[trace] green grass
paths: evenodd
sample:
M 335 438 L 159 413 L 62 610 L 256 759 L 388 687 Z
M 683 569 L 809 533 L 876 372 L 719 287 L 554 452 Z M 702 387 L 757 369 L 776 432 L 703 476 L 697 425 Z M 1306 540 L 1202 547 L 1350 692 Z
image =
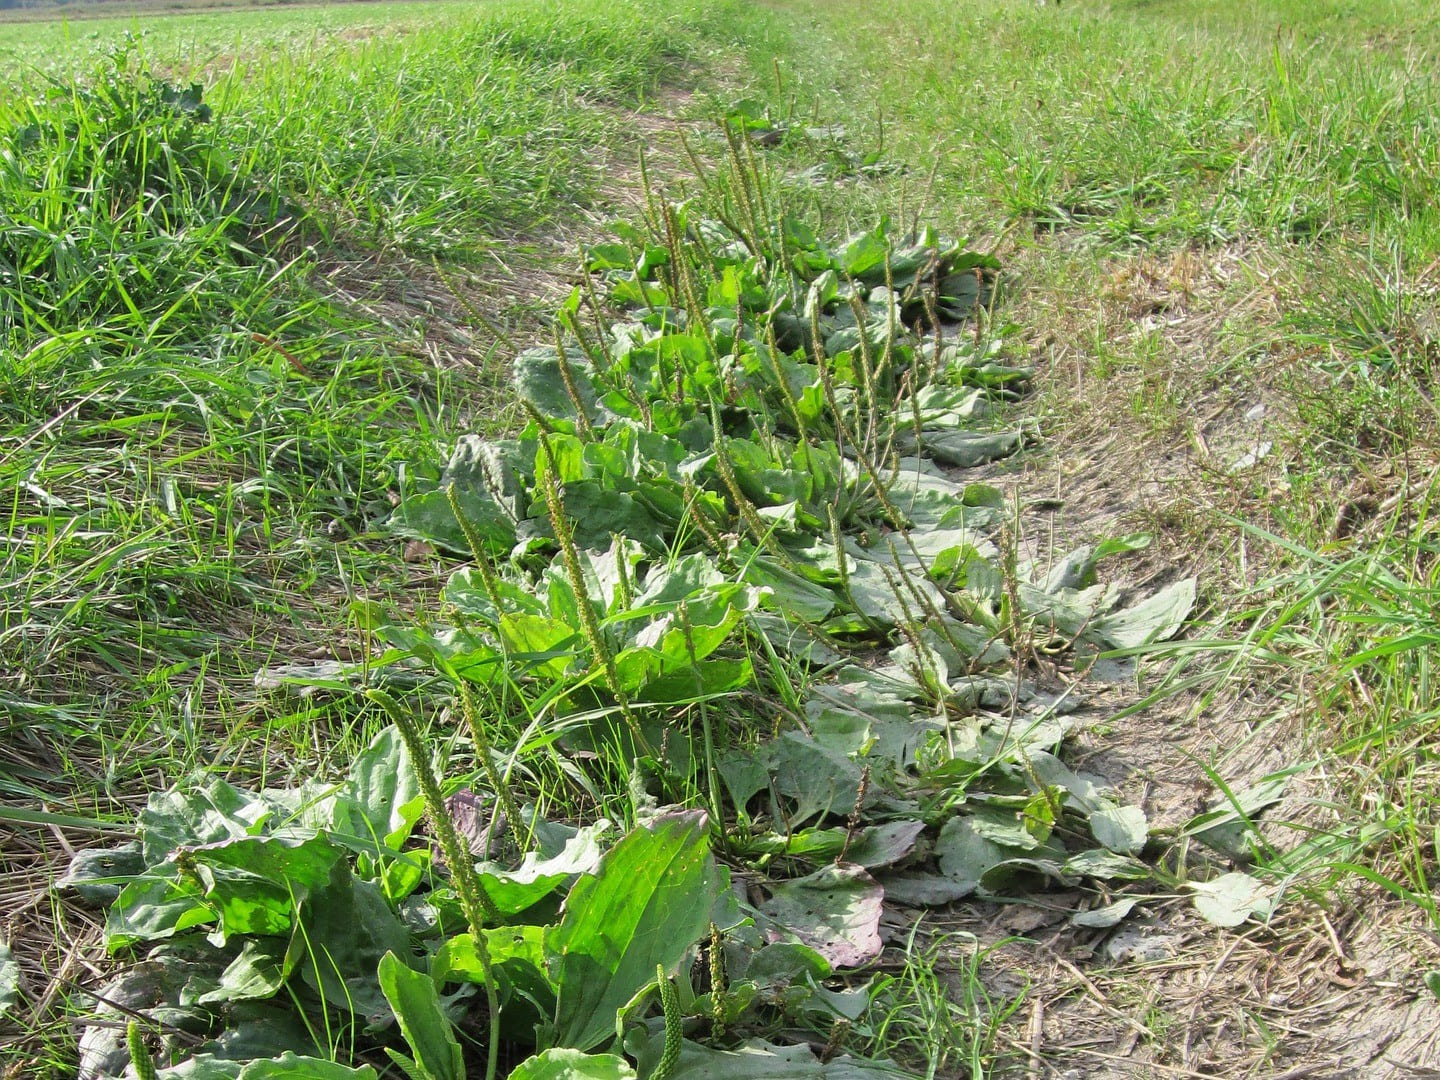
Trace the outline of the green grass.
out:
M 450 280 L 496 280 L 496 269 L 578 227 L 605 204 L 609 161 L 632 160 L 641 141 L 628 116 L 671 81 L 711 87 L 695 112 L 720 112 L 743 93 L 778 119 L 830 128 L 762 153 L 785 174 L 784 199 L 840 235 L 877 213 L 920 214 L 949 233 L 999 239 L 1017 280 L 1000 318 L 1021 323 L 1008 348 L 1051 362 L 1041 412 L 1062 448 L 1124 423 L 1140 450 L 1184 447 L 1199 405 L 1264 399 L 1276 418 L 1276 449 L 1256 476 L 1211 479 L 1185 506 L 1152 508 L 1176 555 L 1204 551 L 1217 634 L 1264 636 L 1221 688 L 1279 684 L 1273 715 L 1306 717 L 1305 738 L 1340 779 L 1328 794 L 1338 848 L 1316 846 L 1303 883 L 1321 903 L 1339 903 L 1369 880 L 1435 921 L 1437 771 L 1433 390 L 1440 155 L 1440 20 L 1425 2 L 954 3 L 920 0 L 896 9 L 845 0 L 590 5 L 541 4 L 402 4 L 5 25 L 0 47 L 0 133 L 37 129 L 30 156 L 0 155 L 0 615 L 0 798 L 12 805 L 128 820 L 137 794 L 200 768 L 280 782 L 352 756 L 380 718 L 349 700 L 277 701 L 254 692 L 256 668 L 368 646 L 359 600 L 428 608 L 440 579 L 379 531 L 405 471 L 438 467 L 455 434 L 501 425 L 504 357 L 479 327 L 462 365 L 435 365 L 418 331 L 345 298 L 441 266 Z M 999 1002 L 986 1002 L 972 971 L 965 1000 L 945 1005 L 925 963 L 897 978 L 888 1047 L 979 1075 Z M 1178 343 L 1130 312 L 1131 269 L 1186 255 L 1234 256 L 1243 269 L 1187 303 L 1210 313 L 1202 340 Z M 188 120 L 111 66 L 126 31 L 142 32 L 123 64 L 162 83 L 202 82 L 213 122 Z M 28 1052 L 39 1076 L 72 1060 L 63 1008 L 39 1024 Z M 598 777 L 557 799 L 605 801 L 620 778 Z M 508 325 L 523 296 L 484 304 L 480 313 Z M 964 1046 L 951 1057 L 924 1033 L 940 1026 Z M 119 96 L 102 106 L 80 94 L 109 85 Z
M 932 158 L 940 159 L 932 203 L 962 222 L 1022 220 L 1035 231 L 1071 230 L 1104 245 L 1215 243 L 1255 235 L 1304 241 L 1328 234 L 1391 231 L 1399 220 L 1416 240 L 1431 232 L 1428 192 L 1438 150 L 1431 117 L 1437 87 L 1422 59 L 1440 43 L 1440 28 L 1421 4 L 1075 4 L 1061 11 L 1018 3 L 985 7 L 921 2 L 902 15 L 796 2 L 756 63 L 753 76 L 781 103 L 793 97 L 802 116 L 816 100 L 826 123 L 842 122 L 876 146 L 883 127 L 887 156 L 916 170 L 908 185 L 919 188 Z M 779 62 L 784 92 L 775 95 L 768 68 Z M 890 182 L 874 192 L 885 199 L 897 185 Z
M 440 0 L 421 2 L 289 7 L 278 5 L 265 10 L 240 8 L 226 11 L 183 11 L 162 14 L 119 11 L 104 17 L 67 20 L 61 12 L 53 12 L 48 19 L 7 23 L 0 53 L 7 61 L 6 84 L 14 88 L 36 73 L 53 72 L 66 77 L 115 44 L 125 32 L 143 34 L 152 52 L 179 67 L 223 73 L 239 57 L 258 59 L 319 45 L 362 44 L 373 39 L 391 39 L 432 29 L 439 19 L 461 17 L 460 22 L 476 20 L 477 9 Z

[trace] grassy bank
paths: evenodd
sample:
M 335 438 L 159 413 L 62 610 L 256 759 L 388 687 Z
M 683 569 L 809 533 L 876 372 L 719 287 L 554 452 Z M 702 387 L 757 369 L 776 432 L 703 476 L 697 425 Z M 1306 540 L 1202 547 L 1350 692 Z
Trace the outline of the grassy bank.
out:
M 34 831 L 53 816 L 127 821 L 147 791 L 200 769 L 279 782 L 348 758 L 374 731 L 366 705 L 257 696 L 255 672 L 266 665 L 352 657 L 364 650 L 351 605 L 362 599 L 424 606 L 436 571 L 379 530 L 405 474 L 441 463 L 455 434 L 505 423 L 506 326 L 536 301 L 527 288 L 573 258 L 576 231 L 605 205 L 608 161 L 635 159 L 634 114 L 695 59 L 692 31 L 647 5 L 617 5 L 578 18 L 560 5 L 418 6 L 169 18 L 143 30 L 130 21 L 6 28 L 6 79 L 0 98 L 0 461 L 7 543 L 0 561 L 0 744 L 7 900 L 22 928 L 13 942 L 30 967 L 28 1036 L 5 1066 L 33 1076 L 73 1067 L 76 969 L 58 962 L 93 948 L 95 928 L 80 914 L 65 915 L 33 888 L 58 873 L 65 854 Z
M 1000 577 L 1016 593 L 1025 558 L 1046 567 L 1070 545 L 1148 532 L 1156 541 L 1118 572 L 1136 595 L 1198 572 L 1204 617 L 1187 643 L 1147 653 L 1148 678 L 1099 695 L 1075 752 L 1150 814 L 1151 910 L 1192 933 L 1187 951 L 1133 967 L 1101 961 L 1103 935 L 1067 924 L 1073 906 L 971 907 L 928 918 L 868 1020 L 834 1046 L 891 1054 L 938 1075 L 1054 1065 L 1277 1075 L 1321 1061 L 1377 1071 L 1396 1045 L 1419 1064 L 1436 954 L 1434 624 L 1435 328 L 1440 23 L 1424 3 L 912 3 L 899 12 L 850 2 L 697 5 L 393 5 L 166 17 L 129 44 L 119 23 L 5 27 L 0 170 L 0 479 L 8 530 L 0 571 L 0 821 L 14 823 L 0 896 L 41 929 L 9 931 L 28 951 L 23 1076 L 72 1068 L 83 962 L 99 954 L 95 916 L 50 902 L 44 890 L 66 853 L 36 827 L 70 817 L 128 823 L 148 793 L 202 770 L 251 787 L 336 772 L 388 719 L 363 695 L 257 690 L 257 670 L 368 660 L 381 614 L 435 631 L 440 587 L 466 545 L 400 541 L 386 525 L 400 499 L 439 476 L 457 436 L 517 430 L 507 367 L 519 345 L 549 338 L 549 314 L 568 289 L 555 270 L 617 200 L 640 206 L 637 153 L 660 142 L 642 116 L 670 86 L 702 89 L 687 115 L 743 124 L 774 205 L 837 240 L 887 214 L 997 249 L 1005 266 L 999 301 L 972 336 L 997 361 L 1033 364 L 1043 442 L 1019 467 L 985 474 L 1007 497 Z M 507 686 L 489 702 L 518 791 L 580 816 L 637 817 L 625 753 L 594 752 L 592 775 L 555 751 L 541 721 L 605 685 L 597 649 L 579 690 Z M 676 145 L 669 184 L 745 231 L 746 181 L 706 122 L 686 129 L 706 186 Z M 1281 902 L 1229 937 L 1204 930 L 1188 906 L 1193 882 L 1226 869 L 1248 873 Z M 802 716 L 811 682 L 750 638 L 759 691 L 742 720 L 694 695 L 676 708 L 751 738 L 756 708 Z M 995 599 L 1025 672 L 1075 673 L 1007 600 Z M 665 788 L 741 829 L 704 770 Z M 1201 849 L 1196 814 L 1239 806 L 1228 849 Z M 1099 1051 L 1070 1045 L 1088 1007 L 1119 1030 Z M 721 270 L 695 269 L 702 295 L 730 295 Z M 1025 995 L 1012 966 L 1032 981 L 1028 1031 L 1008 1020 Z M 608 475 L 577 450 L 566 485 Z M 1361 1015 L 1392 1041 L 1345 1041 Z M 628 294 L 685 286 L 657 271 Z M 1345 987 L 1346 1001 L 1325 1011 L 1315 987 Z M 687 516 L 671 556 L 704 531 Z M 1045 949 L 1000 944 L 1017 933 L 1047 940 Z M 1148 727 L 1126 710 L 1153 693 Z M 850 645 L 876 631 L 861 608 Z M 764 544 L 742 513 L 734 533 Z

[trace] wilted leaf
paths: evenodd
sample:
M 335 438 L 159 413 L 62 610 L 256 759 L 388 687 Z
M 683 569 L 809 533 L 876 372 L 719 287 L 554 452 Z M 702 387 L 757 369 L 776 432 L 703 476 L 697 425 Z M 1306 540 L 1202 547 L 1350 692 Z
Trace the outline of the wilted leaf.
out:
M 1196 595 L 1196 579 L 1186 578 L 1176 582 L 1129 608 L 1099 616 L 1088 626 L 1088 635 L 1118 648 L 1133 648 L 1170 639 L 1181 629 L 1193 608 Z
M 133 842 L 116 848 L 83 849 L 75 853 L 65 875 L 56 881 L 53 886 L 57 891 L 72 894 L 86 904 L 98 906 L 112 904 L 118 897 L 126 878 L 143 873 L 145 866 L 139 843 Z
M 912 433 L 907 433 L 896 441 L 902 453 L 914 453 L 921 449 L 929 457 L 944 464 L 958 468 L 971 468 L 1011 456 L 1024 446 L 1024 434 L 1018 431 L 987 433 L 946 426 L 922 429 L 918 444 Z
M 1120 854 L 1135 855 L 1142 851 L 1148 839 L 1148 822 L 1142 809 L 1134 805 L 1118 806 L 1104 804 L 1092 810 L 1089 817 L 1089 823 L 1096 841 L 1109 850 Z
M 887 1062 L 856 1059 L 844 1055 L 822 1063 L 807 1046 L 778 1046 L 752 1039 L 732 1051 L 712 1049 L 689 1041 L 683 1043 L 679 1062 L 672 1075 L 678 1080 L 882 1080 L 904 1080 L 910 1075 Z M 663 1037 L 656 1035 L 637 1054 L 642 1072 L 652 1069 L 659 1059 Z
M 831 865 L 803 878 L 767 885 L 773 895 L 758 909 L 782 928 L 768 931 L 772 941 L 782 940 L 788 930 L 836 967 L 857 967 L 875 958 L 882 946 L 878 928 L 884 896 L 882 887 L 861 867 L 850 865 Z
M 1192 882 L 1187 884 L 1194 894 L 1193 901 L 1196 909 L 1206 920 L 1219 927 L 1228 928 L 1238 926 L 1251 917 L 1268 918 L 1274 907 L 1276 890 L 1246 873 L 1232 872 L 1207 882 Z
M 483 858 L 496 852 L 503 847 L 502 838 L 509 825 L 503 814 L 495 812 L 499 809 L 481 794 L 465 787 L 445 799 L 445 809 L 461 839 L 465 842 L 471 853 Z
M 787 986 L 796 982 L 824 979 L 832 973 L 833 966 L 828 959 L 811 947 L 797 942 L 779 941 L 765 945 L 752 954 L 746 955 L 735 976 L 754 983 L 762 989 Z
M 10 943 L 0 938 L 0 1021 L 8 1016 L 17 1001 L 20 972 L 18 962 L 13 959 Z
M 898 820 L 879 824 L 861 830 L 848 849 L 845 856 L 847 861 L 869 869 L 888 866 L 900 861 L 912 851 L 924 828 L 923 820 Z
M 1064 872 L 1070 876 L 1090 877 L 1101 880 L 1144 880 L 1152 876 L 1151 869 L 1136 858 L 1101 849 L 1090 849 L 1073 854 L 1064 864 Z
M 1127 897 L 1108 905 L 1074 914 L 1069 921 L 1074 925 L 1085 928 L 1102 929 L 1113 927 L 1123 920 L 1133 909 L 1139 900 L 1133 897 Z
M 1290 777 L 1313 768 L 1314 762 L 1304 762 L 1269 774 L 1247 788 L 1221 795 L 1212 801 L 1208 810 L 1191 819 L 1186 825 L 1182 834 L 1192 836 L 1213 849 L 1234 858 L 1246 856 L 1254 839 L 1253 819 L 1262 811 L 1280 800 Z

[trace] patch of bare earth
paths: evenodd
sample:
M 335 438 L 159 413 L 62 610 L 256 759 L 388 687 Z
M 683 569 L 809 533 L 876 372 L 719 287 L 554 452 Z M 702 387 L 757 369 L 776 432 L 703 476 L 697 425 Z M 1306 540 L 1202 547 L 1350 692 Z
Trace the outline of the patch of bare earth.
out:
M 1355 886 L 1314 903 L 1291 891 L 1271 923 L 1221 931 L 1200 919 L 1184 894 L 1158 896 L 1112 930 L 1077 929 L 1068 919 L 1077 907 L 1104 903 L 1092 894 L 1050 894 L 1038 904 L 963 903 L 924 915 L 928 933 L 970 933 L 989 953 L 980 975 L 996 1001 L 1025 992 L 1025 1003 L 998 1036 L 999 1076 L 1099 1080 L 1113 1077 L 1396 1078 L 1440 1075 L 1440 1008 L 1420 976 L 1440 964 L 1440 944 L 1415 906 L 1399 903 L 1377 888 Z M 1198 574 L 1203 605 L 1263 573 L 1267 556 L 1220 523 L 1222 511 L 1261 520 L 1277 472 L 1264 467 L 1269 444 L 1287 420 L 1285 394 L 1262 373 L 1222 374 L 1236 328 L 1269 326 L 1279 315 L 1279 281 L 1263 250 L 1240 247 L 1103 260 L 1047 242 L 1007 258 L 1019 281 L 1045 281 L 1045 286 L 1018 297 L 1007 314 L 1025 327 L 1048 328 L 1030 343 L 1037 362 L 1038 410 L 1049 422 L 1044 448 L 986 478 L 1010 488 L 1022 505 L 1020 557 L 1046 564 L 1078 545 L 1142 530 L 1156 537 L 1150 549 L 1102 563 L 1102 579 L 1120 579 L 1138 597 L 1182 575 Z M 1305 693 L 1285 672 L 1250 665 L 1200 691 L 1173 695 L 1136 714 L 1116 717 L 1148 692 L 1134 686 L 1089 686 L 1070 755 L 1075 767 L 1104 778 L 1147 812 L 1154 833 L 1173 832 L 1219 797 L 1208 768 L 1237 791 L 1267 774 L 1317 756 L 1304 715 Z M 1317 771 L 1289 784 L 1283 801 L 1264 812 L 1270 839 L 1287 848 L 1304 837 L 1286 822 L 1324 828 L 1338 826 L 1334 782 Z M 1161 840 L 1163 865 L 1191 878 L 1245 868 L 1199 846 Z

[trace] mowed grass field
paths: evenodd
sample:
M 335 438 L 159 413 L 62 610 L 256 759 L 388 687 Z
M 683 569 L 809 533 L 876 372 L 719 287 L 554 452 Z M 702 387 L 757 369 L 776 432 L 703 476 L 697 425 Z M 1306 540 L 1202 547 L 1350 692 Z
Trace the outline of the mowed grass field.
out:
M 1129 954 L 1069 918 L 1077 900 L 958 904 L 931 912 L 883 961 L 875 1015 L 833 1032 L 835 1047 L 937 1075 L 1413 1075 L 1434 1066 L 1440 967 L 1436 561 L 1436 362 L 1440 355 L 1440 17 L 1429 4 L 1194 0 L 869 4 L 848 1 L 472 4 L 452 1 L 0 25 L 0 657 L 0 916 L 18 980 L 0 1027 L 6 1076 L 73 1076 L 79 1032 L 117 963 L 103 948 L 102 914 L 49 890 L 75 850 L 128 831 L 150 794 L 209 775 L 249 788 L 339 775 L 389 718 L 363 694 L 276 692 L 257 672 L 371 658 L 377 610 L 424 626 L 457 559 L 393 534 L 386 522 L 415 479 L 437 475 L 460 435 L 513 433 L 526 421 L 508 387 L 515 354 L 552 337 L 551 316 L 577 281 L 578 252 L 659 197 L 724 206 L 713 181 L 729 160 L 715 122 L 746 102 L 754 164 L 782 209 L 838 240 L 889 214 L 901 231 L 920 221 L 1000 257 L 1001 288 L 974 335 L 1006 363 L 1034 368 L 1033 393 L 1017 407 L 1039 436 L 1018 462 L 983 474 L 1005 493 L 1015 557 L 1049 563 L 1072 545 L 1143 532 L 1154 540 L 1123 565 L 1136 588 L 1196 574 L 1201 598 L 1185 636 L 1140 649 L 1140 677 L 1096 693 L 1064 755 L 1144 807 L 1162 897 Z M 1188 908 L 1193 882 L 1244 872 L 1265 892 L 1231 929 L 1215 929 Z M 634 791 L 611 772 L 552 801 L 575 817 L 635 818 Z M 1229 816 L 1223 846 L 1201 844 L 1206 810 Z M 465 758 L 443 723 L 435 745 Z

